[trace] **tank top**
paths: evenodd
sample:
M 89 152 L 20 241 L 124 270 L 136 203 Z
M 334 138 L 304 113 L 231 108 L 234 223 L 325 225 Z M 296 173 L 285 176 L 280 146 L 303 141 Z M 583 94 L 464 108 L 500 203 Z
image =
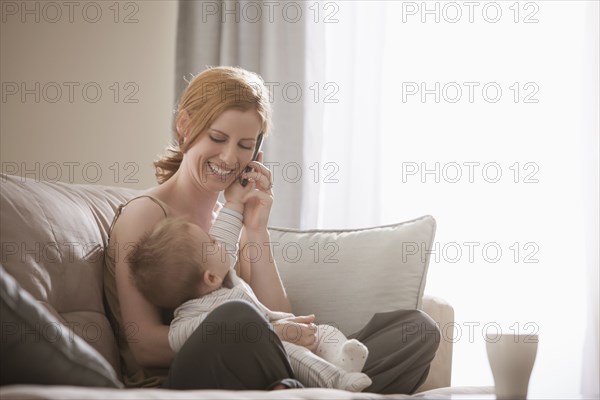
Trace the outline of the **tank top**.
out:
M 115 249 L 116 244 L 110 242 L 113 228 L 123 209 L 134 200 L 144 197 L 148 198 L 157 204 L 163 211 L 165 218 L 169 216 L 169 207 L 163 202 L 149 195 L 143 195 L 132 198 L 119 206 L 110 226 L 108 240 L 109 245 L 105 253 L 105 265 L 103 273 L 104 289 L 107 315 L 116 338 L 120 359 L 122 381 L 126 387 L 159 388 L 168 375 L 168 367 L 148 367 L 142 366 L 137 363 L 129 346 L 126 334 L 135 337 L 135 326 L 124 326 L 122 322 L 121 313 L 116 284 L 115 265 L 115 251 L 125 251 L 121 248 Z M 173 310 L 161 309 L 163 323 L 169 325 L 173 317 Z M 222 206 L 218 201 L 214 211 L 218 211 Z

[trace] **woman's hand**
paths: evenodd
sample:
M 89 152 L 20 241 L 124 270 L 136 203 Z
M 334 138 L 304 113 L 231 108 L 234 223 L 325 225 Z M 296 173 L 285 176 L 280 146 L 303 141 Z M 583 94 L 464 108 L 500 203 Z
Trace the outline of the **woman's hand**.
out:
M 305 347 L 312 351 L 316 350 L 318 343 L 317 332 L 317 328 L 314 323 L 315 317 L 313 314 L 308 316 L 299 316 L 291 317 L 279 320 L 272 323 L 274 329 L 280 339 L 281 340 Z
M 273 201 L 272 182 L 272 174 L 270 170 L 262 164 L 263 156 L 263 151 L 259 152 L 257 161 L 252 161 L 247 165 L 254 169 L 250 172 L 242 174 L 242 178 L 247 177 L 249 184 L 253 186 L 252 190 L 244 196 L 241 203 L 245 204 L 244 213 L 244 225 L 246 230 L 250 232 L 258 232 L 266 230 Z

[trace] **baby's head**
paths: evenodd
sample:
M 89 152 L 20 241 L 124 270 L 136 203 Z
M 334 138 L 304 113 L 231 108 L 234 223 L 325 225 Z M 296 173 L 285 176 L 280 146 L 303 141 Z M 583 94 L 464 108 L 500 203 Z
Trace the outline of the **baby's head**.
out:
M 128 260 L 131 272 L 131 279 L 140 292 L 154 305 L 165 308 L 175 308 L 188 300 L 199 297 L 221 286 L 223 280 L 229 269 L 227 263 L 222 261 L 214 250 L 216 246 L 204 230 L 182 218 L 169 217 L 159 222 L 151 232 L 142 237 L 130 254 Z

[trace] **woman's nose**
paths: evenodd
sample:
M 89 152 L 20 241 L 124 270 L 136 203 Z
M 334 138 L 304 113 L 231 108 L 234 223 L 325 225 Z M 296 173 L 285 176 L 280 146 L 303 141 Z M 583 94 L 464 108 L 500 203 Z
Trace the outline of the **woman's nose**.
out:
M 237 149 L 233 146 L 226 146 L 221 153 L 219 157 L 223 168 L 227 168 L 230 169 L 235 168 L 237 161 Z

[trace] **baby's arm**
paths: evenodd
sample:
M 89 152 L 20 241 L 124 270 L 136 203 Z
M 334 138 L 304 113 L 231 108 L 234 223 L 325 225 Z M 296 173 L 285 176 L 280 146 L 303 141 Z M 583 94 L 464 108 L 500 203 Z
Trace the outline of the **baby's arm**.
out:
M 239 212 L 224 206 L 220 211 L 213 225 L 208 233 L 210 237 L 223 247 L 228 258 L 230 267 L 232 268 L 236 265 L 240 236 L 241 231 L 243 224 L 243 215 Z

